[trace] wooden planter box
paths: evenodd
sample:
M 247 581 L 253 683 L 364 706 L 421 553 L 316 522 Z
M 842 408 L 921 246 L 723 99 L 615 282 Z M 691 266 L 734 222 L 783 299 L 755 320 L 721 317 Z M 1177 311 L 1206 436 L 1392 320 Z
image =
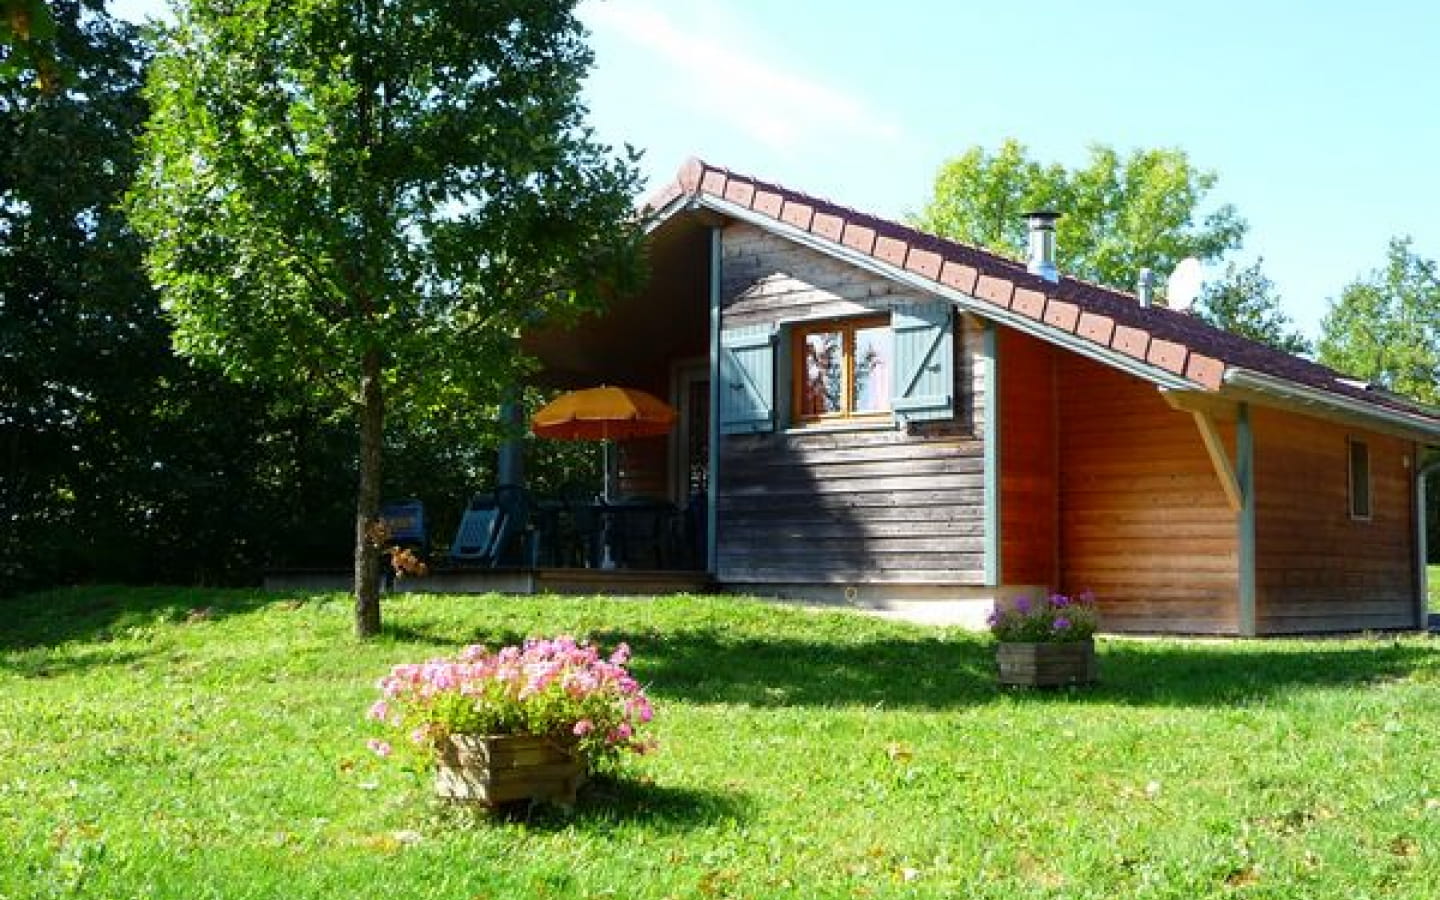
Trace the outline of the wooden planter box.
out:
M 1003 685 L 1022 686 L 1056 686 L 1090 684 L 1097 680 L 1096 658 L 1093 640 L 1063 643 L 999 643 L 997 653 L 999 683 Z
M 569 805 L 574 805 L 577 790 L 587 778 L 586 760 L 574 747 L 551 738 L 521 735 L 476 736 L 469 735 L 452 735 L 442 749 L 435 776 L 435 791 L 440 798 L 489 806 L 524 800 L 544 800 Z

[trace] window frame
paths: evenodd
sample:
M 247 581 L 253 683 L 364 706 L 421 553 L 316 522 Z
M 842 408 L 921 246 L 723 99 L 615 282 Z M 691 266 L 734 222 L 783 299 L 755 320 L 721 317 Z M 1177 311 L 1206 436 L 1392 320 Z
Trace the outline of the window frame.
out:
M 857 316 L 819 319 L 792 323 L 789 327 L 790 375 L 790 406 L 789 425 L 800 428 L 852 423 L 858 425 L 894 422 L 893 386 L 890 396 L 886 396 L 884 410 L 854 412 L 855 332 L 883 326 L 890 334 L 891 346 L 889 362 L 893 369 L 895 352 L 893 320 L 889 313 Z M 842 332 L 842 411 L 812 415 L 804 415 L 802 399 L 805 385 L 806 339 L 809 335 L 823 332 Z
M 1361 439 L 1350 437 L 1347 441 L 1347 502 L 1349 517 L 1352 521 L 1367 522 L 1373 519 L 1374 498 L 1373 493 L 1372 463 L 1369 444 Z M 1361 490 L 1357 490 L 1357 473 L 1361 475 Z M 1364 459 L 1356 459 L 1358 447 Z M 1362 510 L 1358 503 L 1362 498 L 1365 503 Z M 1359 462 L 1363 462 L 1363 469 L 1356 470 Z

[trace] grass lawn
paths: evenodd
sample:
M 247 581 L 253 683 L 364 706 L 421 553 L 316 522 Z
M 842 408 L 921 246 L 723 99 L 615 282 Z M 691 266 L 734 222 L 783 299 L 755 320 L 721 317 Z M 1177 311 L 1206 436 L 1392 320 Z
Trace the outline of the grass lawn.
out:
M 1002 692 L 993 685 L 992 649 L 981 636 L 723 598 L 637 600 L 410 596 L 386 600 L 387 636 L 366 646 L 352 642 L 347 598 L 197 590 L 88 588 L 4 600 L 0 640 L 0 898 L 775 898 L 1435 898 L 1440 885 L 1440 659 L 1430 638 L 1297 642 L 1101 641 L 1101 687 L 1048 693 Z M 364 751 L 374 681 L 393 663 L 451 651 L 456 645 L 562 632 L 633 644 L 636 670 L 656 701 L 660 754 L 638 761 L 627 780 L 595 784 L 572 813 L 550 808 L 491 823 L 434 804 L 426 780 Z
M 1429 607 L 1432 612 L 1440 613 L 1440 565 L 1429 565 L 1427 571 L 1427 582 L 1429 601 Z

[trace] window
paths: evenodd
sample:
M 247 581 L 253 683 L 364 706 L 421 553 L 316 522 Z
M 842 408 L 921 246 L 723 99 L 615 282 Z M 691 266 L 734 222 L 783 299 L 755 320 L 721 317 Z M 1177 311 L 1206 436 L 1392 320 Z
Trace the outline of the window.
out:
M 1370 467 L 1368 444 L 1353 439 L 1348 442 L 1349 480 L 1349 497 L 1350 515 L 1351 519 L 1368 520 L 1371 516 L 1371 500 Z
M 888 314 L 822 321 L 740 325 L 721 329 L 717 418 L 721 435 L 766 433 L 789 424 L 810 425 L 823 422 L 870 424 L 890 422 L 898 426 L 955 419 L 955 310 L 946 300 L 894 302 Z
M 792 394 L 794 417 L 800 423 L 889 417 L 893 384 L 894 343 L 889 318 L 865 318 L 849 320 L 836 320 L 794 327 L 792 334 Z

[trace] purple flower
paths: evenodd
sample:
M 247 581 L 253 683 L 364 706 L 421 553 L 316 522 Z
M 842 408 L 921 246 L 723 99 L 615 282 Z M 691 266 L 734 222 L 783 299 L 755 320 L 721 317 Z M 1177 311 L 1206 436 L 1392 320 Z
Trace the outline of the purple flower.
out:
M 1068 607 L 1071 603 L 1070 598 L 1063 594 L 1058 593 L 1050 595 L 1050 604 L 1053 608 L 1060 609 Z
M 1071 621 L 1062 616 L 1055 619 L 1052 624 L 1053 631 L 1063 631 L 1071 627 Z
M 1015 602 L 1015 609 L 1023 615 L 1028 615 L 1031 611 L 1031 601 L 1026 597 L 1021 596 Z

